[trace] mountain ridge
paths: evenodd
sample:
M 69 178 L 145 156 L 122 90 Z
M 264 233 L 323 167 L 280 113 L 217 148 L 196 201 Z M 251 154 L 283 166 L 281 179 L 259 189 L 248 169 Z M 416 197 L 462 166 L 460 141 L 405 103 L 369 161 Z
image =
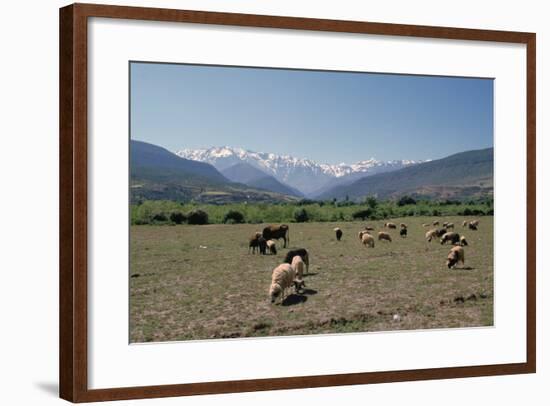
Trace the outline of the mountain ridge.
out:
M 363 177 L 347 185 L 339 185 L 316 196 L 319 199 L 343 199 L 347 198 L 355 200 L 363 198 L 368 195 L 373 195 L 382 199 L 393 198 L 407 194 L 419 197 L 431 197 L 461 198 L 493 195 L 493 147 L 484 149 L 465 151 L 451 155 L 447 157 L 422 163 L 394 171 Z
M 199 202 L 219 204 L 247 201 L 254 202 L 288 202 L 296 199 L 286 195 L 252 187 L 231 181 L 224 176 L 212 165 L 182 158 L 163 148 L 152 144 L 139 141 L 130 140 L 130 197 L 132 202 L 138 202 L 142 200 L 171 200 L 184 202 L 194 200 Z
M 278 181 L 299 191 L 306 196 L 310 196 L 331 183 L 346 183 L 355 178 L 398 169 L 419 163 L 424 161 L 402 160 L 382 161 L 372 158 L 351 164 L 342 163 L 334 164 L 318 163 L 309 159 L 263 152 L 256 152 L 240 148 L 224 146 L 196 149 L 182 149 L 175 152 L 178 156 L 197 161 L 209 163 L 221 171 L 240 162 L 245 162 L 271 176 L 275 177 Z

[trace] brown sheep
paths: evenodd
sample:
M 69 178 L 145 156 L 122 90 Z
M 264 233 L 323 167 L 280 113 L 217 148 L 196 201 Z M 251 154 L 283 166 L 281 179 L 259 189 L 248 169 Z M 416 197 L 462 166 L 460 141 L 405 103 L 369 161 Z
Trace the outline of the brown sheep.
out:
M 378 240 L 385 240 L 391 242 L 392 242 L 392 238 L 391 238 L 390 234 L 383 232 L 379 232 L 378 235 Z
M 465 227 L 467 226 L 468 222 L 469 221 L 465 220 L 462 222 L 462 227 L 466 228 Z
M 400 236 L 403 238 L 407 237 L 407 234 L 408 230 L 405 226 L 404 228 L 401 228 L 400 232 Z
M 249 239 L 249 247 L 248 252 L 250 253 L 251 248 L 252 250 L 253 255 L 259 246 L 259 238 L 263 235 L 259 232 L 255 232 Z
M 362 236 L 368 232 L 366 231 L 362 230 L 358 232 L 359 241 L 360 240 L 362 240 Z
M 267 253 L 267 242 L 265 238 L 263 237 L 259 237 L 258 240 L 259 251 L 261 255 L 266 255 Z
M 374 231 L 374 227 L 369 226 L 365 226 L 365 230 L 368 231 Z
M 436 229 L 432 229 L 428 231 L 427 231 L 425 235 L 427 242 L 431 242 L 432 240 L 436 238 L 436 234 L 437 230 Z
M 447 230 L 452 229 L 454 230 L 454 223 L 447 223 L 445 227 Z
M 468 227 L 470 230 L 477 231 L 477 224 L 474 224 L 474 222 L 470 222 L 469 224 L 468 222 Z
M 440 224 L 438 220 L 434 220 L 436 221 L 433 221 L 432 225 L 434 226 L 438 226 Z
M 271 253 L 269 254 L 276 255 L 277 253 L 277 251 L 275 241 L 271 240 L 268 240 L 266 243 L 268 251 Z
M 442 226 L 446 228 L 448 224 L 448 222 L 444 222 L 443 224 L 442 222 Z
M 392 229 L 396 229 L 397 228 L 396 224 L 391 222 L 388 222 L 384 224 L 384 227 Z
M 473 220 L 469 222 L 477 227 L 479 224 L 479 220 L 475 219 L 477 220 Z
M 337 227 L 335 228 L 334 229 L 336 235 L 337 241 L 340 241 L 342 237 L 343 233 L 341 229 Z
M 290 288 L 295 282 L 296 277 L 296 273 L 293 267 L 289 264 L 285 264 L 278 265 L 272 272 L 272 279 L 269 291 L 269 294 L 271 299 L 271 303 L 275 303 L 276 299 L 280 297 L 282 302 L 284 301 L 286 289 Z
M 464 267 L 465 254 L 464 256 L 464 249 L 460 246 L 454 246 L 450 251 L 447 257 L 447 265 L 449 269 L 455 267 L 458 262 L 461 262 Z
M 444 235 L 447 231 L 445 228 L 438 228 L 440 229 L 436 229 L 436 233 L 437 237 L 440 237 Z
M 467 246 L 468 244 L 466 238 L 463 236 L 461 236 L 460 239 L 460 245 L 463 246 Z
M 444 234 L 441 239 L 440 242 L 442 245 L 446 243 L 447 242 L 451 242 L 452 244 L 456 244 L 460 242 L 460 236 L 458 233 L 452 232 L 448 232 Z
M 366 246 L 364 247 L 369 247 L 374 248 L 375 244 L 375 242 L 374 238 L 371 234 L 367 233 L 364 233 L 362 237 L 362 244 Z
M 400 227 L 403 228 L 408 228 L 407 224 L 403 223 L 400 223 Z

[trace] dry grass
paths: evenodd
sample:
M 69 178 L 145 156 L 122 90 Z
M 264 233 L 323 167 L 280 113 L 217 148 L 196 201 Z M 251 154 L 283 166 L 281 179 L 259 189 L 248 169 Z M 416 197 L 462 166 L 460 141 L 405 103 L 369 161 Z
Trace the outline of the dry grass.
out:
M 391 220 L 397 223 L 402 221 L 410 225 L 408 238 L 400 238 L 398 230 L 389 230 L 394 242 L 377 241 L 374 250 L 361 245 L 356 233 L 367 223 L 307 223 L 290 225 L 291 248 L 303 247 L 309 250 L 311 258 L 310 275 L 305 278 L 307 287 L 303 294 L 293 294 L 281 305 L 271 305 L 268 295 L 272 269 L 281 262 L 287 250 L 282 248 L 282 240 L 277 244 L 278 256 L 248 254 L 248 237 L 264 225 L 156 226 L 131 226 L 130 330 L 131 342 L 183 340 L 214 338 L 309 334 L 412 329 L 488 326 L 493 324 L 493 218 L 481 218 L 479 232 L 461 228 L 462 217 L 449 217 L 438 220 L 454 222 L 457 232 L 465 235 L 470 245 L 465 247 L 466 267 L 448 270 L 444 261 L 451 246 L 423 240 L 426 229 L 420 225 L 434 218 L 412 217 Z M 333 230 L 338 225 L 344 232 L 343 240 L 337 243 Z M 368 223 L 376 227 L 376 232 L 383 229 L 381 221 Z

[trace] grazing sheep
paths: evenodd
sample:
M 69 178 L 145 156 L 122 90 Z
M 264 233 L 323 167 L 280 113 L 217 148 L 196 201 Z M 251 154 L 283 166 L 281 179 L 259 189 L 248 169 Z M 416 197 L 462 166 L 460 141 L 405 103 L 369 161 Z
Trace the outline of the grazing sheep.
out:
M 407 224 L 403 223 L 400 223 L 400 227 L 403 228 L 408 228 Z
M 470 222 L 469 224 L 468 222 L 468 228 L 471 230 L 477 231 L 477 224 L 474 224 L 474 222 Z
M 392 238 L 391 237 L 388 233 L 383 232 L 379 232 L 378 235 L 378 240 L 385 240 L 391 242 L 392 242 Z
M 373 236 L 372 235 L 368 233 L 364 233 L 362 237 L 362 244 L 368 247 L 374 248 L 375 244 L 375 240 Z
M 298 255 L 297 255 L 292 258 L 291 265 L 293 268 L 296 274 L 296 279 L 300 280 L 303 278 L 304 270 L 304 262 L 300 256 Z
M 448 222 L 445 222 L 441 225 L 446 228 L 448 224 Z
M 269 240 L 265 243 L 267 244 L 267 248 L 270 253 L 270 254 L 275 255 L 277 254 L 277 251 L 275 241 L 271 240 Z
M 427 232 L 426 231 L 425 237 L 427 241 L 427 242 L 431 242 L 432 240 L 436 238 L 437 229 L 432 229 Z
M 255 232 L 249 239 L 249 247 L 248 252 L 250 253 L 251 248 L 252 250 L 253 255 L 259 246 L 259 238 L 263 235 L 259 232 Z
M 463 236 L 461 236 L 460 239 L 460 245 L 463 246 L 467 246 L 468 244 L 466 238 Z
M 309 255 L 306 249 L 302 248 L 300 248 L 293 250 L 289 250 L 286 254 L 284 261 L 285 263 L 290 264 L 291 264 L 292 260 L 295 256 L 300 256 L 304 262 L 306 266 L 306 274 L 310 273 L 309 272 Z
M 407 228 L 405 227 L 406 228 L 401 228 L 400 232 L 400 236 L 404 238 L 407 236 Z
M 477 220 L 473 220 L 469 222 L 477 227 L 479 224 L 479 220 L 475 219 Z
M 447 223 L 445 226 L 445 227 L 447 230 L 452 229 L 454 230 L 454 223 Z
M 340 241 L 342 237 L 343 233 L 341 229 L 337 227 L 335 228 L 334 229 L 336 235 L 337 241 Z
M 456 244 L 460 242 L 460 236 L 458 233 L 452 232 L 448 232 L 444 234 L 441 239 L 440 242 L 442 245 L 446 243 L 447 242 L 451 242 L 452 244 Z
M 258 242 L 259 250 L 260 254 L 265 255 L 267 254 L 267 242 L 265 238 L 264 237 L 260 237 L 258 238 Z
M 359 241 L 360 240 L 362 240 L 362 236 L 368 232 L 362 230 L 358 232 Z
M 444 235 L 447 231 L 445 228 L 438 228 L 440 229 L 436 229 L 436 233 L 437 237 L 440 237 Z
M 272 272 L 272 279 L 271 284 L 269 290 L 269 294 L 271 299 L 271 303 L 275 303 L 277 298 L 281 297 L 281 303 L 284 302 L 286 289 L 290 288 L 294 284 L 296 277 L 296 273 L 293 267 L 289 264 L 284 264 L 277 266 Z
M 392 229 L 396 229 L 397 228 L 396 224 L 391 222 L 388 222 L 384 224 L 384 227 Z
M 438 220 L 434 220 L 436 221 L 433 221 L 432 225 L 434 226 L 438 226 L 440 224 Z
M 374 231 L 374 227 L 369 226 L 365 226 L 365 230 L 368 231 Z
M 453 266 L 454 268 L 458 262 L 461 262 L 464 267 L 464 258 L 465 260 L 464 249 L 460 246 L 454 246 L 450 251 L 447 257 L 447 265 L 450 270 Z
M 465 219 L 462 223 L 462 227 L 466 227 L 468 223 L 467 219 L 466 221 Z
M 431 225 L 427 223 L 423 223 L 422 226 L 423 227 L 427 227 L 431 226 Z

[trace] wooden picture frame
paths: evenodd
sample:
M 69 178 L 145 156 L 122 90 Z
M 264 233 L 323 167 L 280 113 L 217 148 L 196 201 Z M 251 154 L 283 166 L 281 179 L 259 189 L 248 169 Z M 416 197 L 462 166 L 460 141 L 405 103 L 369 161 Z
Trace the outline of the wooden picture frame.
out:
M 536 200 L 536 155 L 535 151 L 536 105 L 536 66 L 535 34 L 531 33 L 346 21 L 163 9 L 84 4 L 74 4 L 60 9 L 60 254 L 60 397 L 73 402 L 82 402 L 255 391 L 438 379 L 531 373 L 536 371 Z M 525 102 L 527 117 L 527 166 L 525 170 L 527 182 L 527 241 L 527 292 L 526 362 L 522 363 L 342 374 L 243 380 L 239 381 L 203 382 L 169 385 L 98 389 L 88 389 L 88 272 L 87 222 L 88 202 L 88 151 L 87 147 L 88 103 L 87 67 L 88 57 L 88 21 L 91 17 L 269 28 L 283 28 L 287 29 L 476 41 L 485 41 L 526 44 L 527 96 Z

